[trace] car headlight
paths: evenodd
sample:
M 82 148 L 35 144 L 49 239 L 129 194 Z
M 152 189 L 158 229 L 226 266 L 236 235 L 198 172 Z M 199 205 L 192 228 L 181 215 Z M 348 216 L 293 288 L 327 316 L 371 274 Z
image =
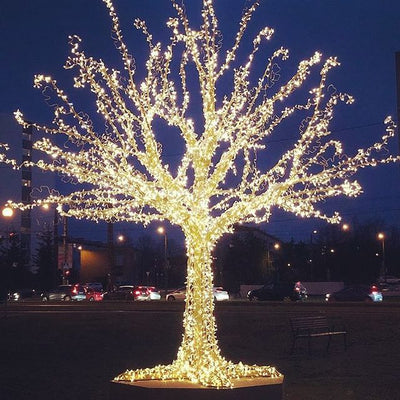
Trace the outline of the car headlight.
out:
M 327 302 L 329 300 L 330 296 L 330 294 L 326 294 L 325 299 Z

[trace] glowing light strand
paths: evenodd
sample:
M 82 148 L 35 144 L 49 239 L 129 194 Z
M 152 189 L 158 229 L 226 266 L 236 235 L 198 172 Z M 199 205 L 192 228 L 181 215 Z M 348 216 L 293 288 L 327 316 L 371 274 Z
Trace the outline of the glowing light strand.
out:
M 30 125 L 49 136 L 35 141 L 34 148 L 45 155 L 41 160 L 27 164 L 59 173 L 91 189 L 77 190 L 66 196 L 52 191 L 30 204 L 9 203 L 14 207 L 24 209 L 48 203 L 57 204 L 61 215 L 96 220 L 129 221 L 147 224 L 155 220 L 168 220 L 181 227 L 185 235 L 188 258 L 183 338 L 175 360 L 171 364 L 124 372 L 115 380 L 167 379 L 187 380 L 214 387 L 231 387 L 235 378 L 263 376 L 277 378 L 282 376 L 274 367 L 237 364 L 228 361 L 221 355 L 217 339 L 212 289 L 213 281 L 211 253 L 219 238 L 237 223 L 269 221 L 272 206 L 276 206 L 302 217 L 315 217 L 338 223 L 340 217 L 337 212 L 328 215 L 317 209 L 318 203 L 328 198 L 341 195 L 358 196 L 362 188 L 352 177 L 360 168 L 398 161 L 399 157 L 379 156 L 396 130 L 391 118 L 386 119 L 386 132 L 380 141 L 352 156 L 344 156 L 341 143 L 330 138 L 329 124 L 338 103 L 352 103 L 352 96 L 327 90 L 327 75 L 330 69 L 340 64 L 335 58 L 327 58 L 320 71 L 320 81 L 303 103 L 284 107 L 283 102 L 304 85 L 313 68 L 321 62 L 323 56 L 318 52 L 300 63 L 294 76 L 277 88 L 279 79 L 278 60 L 286 61 L 290 54 L 284 47 L 274 51 L 256 84 L 252 84 L 251 74 L 253 62 L 264 40 L 271 40 L 274 30 L 266 26 L 253 38 L 253 48 L 244 64 L 235 63 L 239 47 L 258 2 L 254 3 L 244 12 L 232 47 L 222 54 L 218 24 L 212 0 L 203 0 L 201 28 L 197 31 L 191 28 L 182 6 L 171 0 L 177 15 L 168 20 L 167 25 L 171 31 L 170 43 L 165 47 L 154 41 L 144 21 L 136 20 L 134 26 L 142 32 L 148 45 L 149 56 L 145 65 L 147 74 L 141 84 L 136 81 L 136 65 L 124 42 L 117 15 L 111 0 L 103 0 L 109 11 L 115 44 L 122 58 L 124 73 L 106 67 L 104 63 L 87 56 L 80 48 L 81 40 L 78 36 L 70 36 L 71 54 L 64 67 L 78 71 L 74 81 L 75 88 L 88 87 L 96 98 L 97 111 L 104 119 L 106 128 L 102 134 L 98 132 L 88 115 L 77 110 L 51 77 L 40 75 L 35 76 L 34 85 L 57 99 L 53 107 L 54 117 L 52 126 L 26 122 L 21 112 L 15 112 L 16 120 L 25 127 Z M 295 113 L 305 113 L 297 142 L 268 170 L 261 169 L 257 164 L 265 148 L 265 140 L 284 121 Z M 180 131 L 186 150 L 174 176 L 162 159 L 162 148 L 155 135 L 153 122 L 157 117 Z M 189 81 L 190 63 L 196 68 L 204 119 L 202 131 L 197 133 L 194 122 L 187 116 L 190 104 Z M 232 92 L 221 99 L 218 95 L 217 83 L 232 68 Z M 69 146 L 61 147 L 49 138 L 59 135 L 67 137 Z M 18 169 L 19 164 L 0 153 L 0 160 Z M 177 80 L 173 68 L 175 58 L 179 63 Z

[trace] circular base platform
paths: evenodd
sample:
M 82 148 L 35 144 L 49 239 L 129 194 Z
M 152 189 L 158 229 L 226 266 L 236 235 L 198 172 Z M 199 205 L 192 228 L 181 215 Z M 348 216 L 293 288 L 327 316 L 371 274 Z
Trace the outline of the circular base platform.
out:
M 130 400 L 134 399 L 147 400 L 175 400 L 179 399 L 202 400 L 241 400 L 245 399 L 258 400 L 283 400 L 283 377 L 277 378 L 260 378 L 245 378 L 234 380 L 234 388 L 223 388 L 221 389 L 206 387 L 188 382 L 170 380 L 166 381 L 152 380 L 132 382 L 111 381 L 110 386 L 110 400 Z

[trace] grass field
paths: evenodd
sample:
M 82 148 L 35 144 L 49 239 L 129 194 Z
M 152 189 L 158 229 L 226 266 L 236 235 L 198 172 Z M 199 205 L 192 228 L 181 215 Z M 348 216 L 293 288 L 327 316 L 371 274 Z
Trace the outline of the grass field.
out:
M 275 365 L 285 376 L 285 400 L 342 400 L 349 399 L 400 400 L 400 303 L 376 304 L 336 304 L 246 303 L 236 302 L 217 305 L 218 336 L 223 353 L 229 360 L 266 365 Z M 162 304 L 97 304 L 54 306 L 30 306 L 19 305 L 9 307 L 7 318 L 0 318 L 0 400 L 69 399 L 108 400 L 108 381 L 126 369 L 145 367 L 172 361 L 179 345 L 181 334 L 182 304 Z M 326 353 L 324 339 L 314 340 L 312 354 L 308 356 L 306 342 L 298 346 L 294 354 L 289 354 L 290 342 L 289 317 L 293 315 L 324 313 L 334 322 L 343 322 L 349 331 L 348 348 L 345 353 L 341 338 L 333 339 L 330 352 Z

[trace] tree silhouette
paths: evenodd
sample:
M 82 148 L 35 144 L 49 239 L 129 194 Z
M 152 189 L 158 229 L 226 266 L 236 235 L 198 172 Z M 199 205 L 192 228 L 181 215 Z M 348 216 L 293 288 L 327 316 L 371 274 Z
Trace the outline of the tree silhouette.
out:
M 26 247 L 23 246 L 20 235 L 16 232 L 10 232 L 6 237 L 1 239 L 0 246 L 0 258 L 1 284 L 0 286 L 9 290 L 13 289 L 13 290 L 31 286 L 32 284 L 32 274 L 29 268 L 29 256 Z
M 38 282 L 41 289 L 46 290 L 51 289 L 60 283 L 57 268 L 57 256 L 55 250 L 55 245 L 59 245 L 54 243 L 54 232 L 45 226 L 45 229 L 37 235 L 38 239 L 38 245 L 34 259 L 34 263 L 37 268 L 37 272 Z
M 328 71 L 339 64 L 336 58 L 327 58 L 320 69 L 317 84 L 300 104 L 284 106 L 284 100 L 293 97 L 306 80 L 314 66 L 322 61 L 322 55 L 316 52 L 310 58 L 300 62 L 294 75 L 284 83 L 279 84 L 278 62 L 288 59 L 289 51 L 281 47 L 268 58 L 265 68 L 258 78 L 252 78 L 251 67 L 264 41 L 272 39 L 273 29 L 266 27 L 255 36 L 247 59 L 241 61 L 238 52 L 248 24 L 258 5 L 256 1 L 244 11 L 232 46 L 223 51 L 213 0 L 203 0 L 201 27 L 197 30 L 191 27 L 183 6 L 171 0 L 177 15 L 166 22 L 172 33 L 166 46 L 154 42 L 145 22 L 137 19 L 134 26 L 143 32 L 149 48 L 145 77 L 140 83 L 136 76 L 136 64 L 123 39 L 117 15 L 111 0 L 104 0 L 111 18 L 115 43 L 123 61 L 123 72 L 108 68 L 103 61 L 87 56 L 81 48 L 81 39 L 77 36 L 70 36 L 71 54 L 64 67 L 78 70 L 73 85 L 78 88 L 88 87 L 95 96 L 97 112 L 105 118 L 105 129 L 100 131 L 88 114 L 77 110 L 64 92 L 50 76 L 36 75 L 34 85 L 59 100 L 53 101 L 54 118 L 51 126 L 26 122 L 21 112 L 16 112 L 16 118 L 24 126 L 29 125 L 48 134 L 34 143 L 34 148 L 50 156 L 52 161 L 45 157 L 32 165 L 62 174 L 78 186 L 68 194 L 49 193 L 47 197 L 35 200 L 31 206 L 55 202 L 61 215 L 94 220 L 129 221 L 146 224 L 158 220 L 167 220 L 181 228 L 184 234 L 187 253 L 187 290 L 182 343 L 172 364 L 127 372 L 118 376 L 116 380 L 133 380 L 154 378 L 187 380 L 215 387 L 232 386 L 236 377 L 281 376 L 273 367 L 251 366 L 229 362 L 221 355 L 217 340 L 212 289 L 213 281 L 211 252 L 222 234 L 232 231 L 233 224 L 246 222 L 257 223 L 268 221 L 272 207 L 277 207 L 301 217 L 315 217 L 338 223 L 340 216 L 336 212 L 329 216 L 316 206 L 327 198 L 341 195 L 358 196 L 362 187 L 351 177 L 362 167 L 395 161 L 394 156 L 378 154 L 394 133 L 395 125 L 388 117 L 386 132 L 380 141 L 350 157 L 343 155 L 341 142 L 330 138 L 329 124 L 338 103 L 352 103 L 352 96 L 329 89 L 327 81 Z M 290 115 L 303 113 L 298 140 L 267 169 L 260 160 L 265 160 L 266 140 Z M 161 140 L 172 141 L 175 132 L 184 149 L 179 166 L 175 170 L 165 162 Z M 200 109 L 202 116 L 195 121 L 188 116 L 193 108 Z M 56 144 L 58 135 L 68 138 L 65 145 Z M 192 93 L 196 83 L 200 95 Z M 192 105 L 193 98 L 199 99 L 200 104 Z M 230 93 L 224 83 L 230 82 Z M 22 209 L 27 205 L 14 204 Z

